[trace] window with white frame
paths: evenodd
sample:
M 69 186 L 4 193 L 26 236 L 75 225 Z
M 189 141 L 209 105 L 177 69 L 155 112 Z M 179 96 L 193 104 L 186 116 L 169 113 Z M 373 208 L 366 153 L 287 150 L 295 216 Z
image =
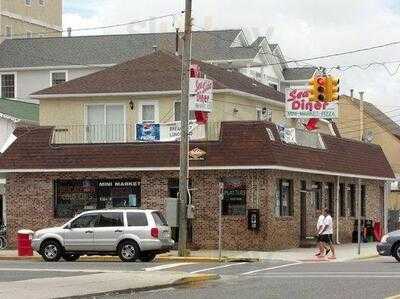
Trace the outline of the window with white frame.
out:
M 92 104 L 86 106 L 86 142 L 90 143 L 109 142 L 120 142 L 124 141 L 125 137 L 125 109 L 123 104 Z
M 51 81 L 51 86 L 55 86 L 56 85 L 61 84 L 67 81 L 67 72 L 65 71 L 55 71 L 50 73 Z
M 5 37 L 8 38 L 12 38 L 12 30 L 11 26 L 6 26 L 5 29 Z
M 15 74 L 1 74 L 1 97 L 8 98 L 15 98 L 16 94 L 16 89 Z
M 32 38 L 32 32 L 30 31 L 26 31 L 26 38 Z
M 160 120 L 158 115 L 159 111 L 158 102 L 156 101 L 144 101 L 139 103 L 139 122 L 146 123 L 156 123 Z
M 181 119 L 181 102 L 179 101 L 175 101 L 174 104 L 174 120 L 176 121 L 180 121 Z M 189 111 L 189 120 L 194 120 L 196 119 L 194 111 Z
M 31 6 L 32 2 L 32 0 L 25 0 L 25 4 L 28 6 Z

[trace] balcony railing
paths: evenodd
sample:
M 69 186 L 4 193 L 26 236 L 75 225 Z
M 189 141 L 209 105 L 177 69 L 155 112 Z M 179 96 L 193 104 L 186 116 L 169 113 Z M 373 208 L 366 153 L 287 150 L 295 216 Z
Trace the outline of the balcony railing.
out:
M 113 124 L 111 125 L 62 125 L 56 126 L 53 132 L 52 143 L 55 144 L 82 144 L 105 143 L 121 143 L 144 142 L 137 137 L 136 128 L 136 124 Z M 196 138 L 191 138 L 193 141 L 198 140 L 218 140 L 220 132 L 220 123 L 209 123 L 202 128 L 201 129 L 202 134 L 194 134 Z M 160 142 L 165 141 L 173 141 L 172 139 L 164 140 L 161 138 Z M 175 126 L 179 126 L 179 122 Z M 179 137 L 174 140 L 179 140 Z

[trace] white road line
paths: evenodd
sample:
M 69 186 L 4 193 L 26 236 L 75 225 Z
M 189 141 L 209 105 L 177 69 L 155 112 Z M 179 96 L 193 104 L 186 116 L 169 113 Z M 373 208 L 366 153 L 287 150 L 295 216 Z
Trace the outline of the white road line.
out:
M 161 265 L 153 267 L 145 268 L 142 270 L 147 271 L 157 271 L 161 270 L 168 269 L 185 265 L 187 265 L 196 264 L 193 262 L 183 262 L 179 263 L 174 263 Z
M 282 268 L 296 265 L 301 264 L 303 263 L 301 262 L 297 262 L 289 264 L 288 264 L 272 267 L 260 269 L 247 272 L 243 273 L 240 274 L 242 275 L 247 275 L 260 272 L 272 270 Z
M 247 264 L 247 262 L 242 262 L 240 263 L 228 264 L 220 266 L 213 267 L 204 269 L 202 269 L 190 272 L 190 274 L 200 273 L 202 272 L 206 272 L 212 270 L 220 269 L 229 267 L 236 266 L 244 264 Z

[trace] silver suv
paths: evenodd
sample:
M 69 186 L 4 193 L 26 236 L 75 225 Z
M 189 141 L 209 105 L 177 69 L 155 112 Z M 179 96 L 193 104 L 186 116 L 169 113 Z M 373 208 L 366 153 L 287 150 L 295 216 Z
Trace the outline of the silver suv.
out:
M 153 260 L 157 254 L 167 252 L 172 248 L 174 242 L 171 238 L 171 230 L 163 216 L 159 211 L 153 210 L 129 209 L 114 209 L 110 210 L 100 210 L 85 212 L 77 216 L 61 227 L 48 228 L 37 231 L 33 234 L 32 245 L 34 250 L 41 254 L 44 260 L 49 262 L 58 261 L 61 257 L 67 261 L 75 261 L 82 255 L 118 255 L 122 261 L 128 262 L 132 262 L 138 259 L 144 262 L 148 262 Z

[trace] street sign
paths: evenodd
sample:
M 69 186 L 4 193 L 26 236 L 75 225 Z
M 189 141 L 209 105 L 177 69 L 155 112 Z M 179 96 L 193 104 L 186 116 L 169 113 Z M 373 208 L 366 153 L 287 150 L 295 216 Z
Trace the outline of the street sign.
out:
M 209 79 L 201 78 L 190 78 L 189 83 L 189 111 L 197 111 L 210 112 L 212 111 L 213 93 L 213 81 Z

